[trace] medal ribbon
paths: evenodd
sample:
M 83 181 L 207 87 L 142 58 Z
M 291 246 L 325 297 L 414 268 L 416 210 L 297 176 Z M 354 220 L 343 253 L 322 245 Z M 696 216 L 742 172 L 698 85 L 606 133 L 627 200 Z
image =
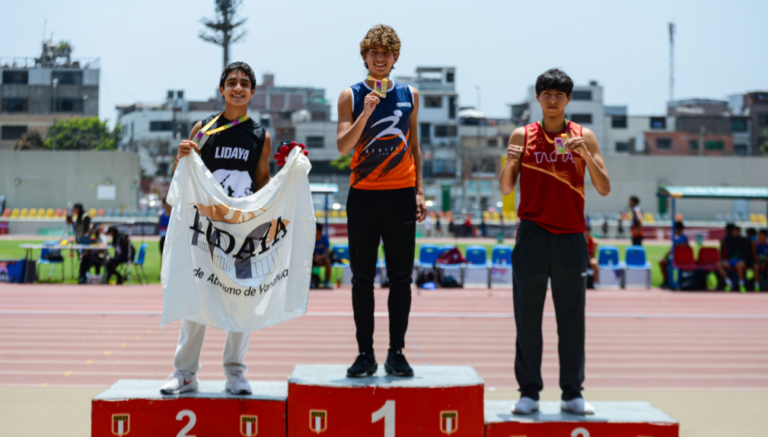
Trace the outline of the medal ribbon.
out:
M 197 134 L 195 138 L 195 142 L 197 143 L 200 149 L 204 145 L 208 138 L 210 136 L 214 134 L 228 129 L 248 120 L 249 115 L 247 114 L 225 125 L 209 131 L 208 130 L 219 118 L 223 113 L 223 112 L 219 114 L 201 129 Z
M 554 145 L 555 141 L 554 139 L 550 140 L 544 129 L 542 120 L 538 122 L 541 128 L 541 130 L 547 142 L 548 142 Z M 569 122 L 566 118 L 565 121 L 565 135 L 566 133 L 568 139 L 570 139 L 570 133 L 569 135 L 568 128 Z

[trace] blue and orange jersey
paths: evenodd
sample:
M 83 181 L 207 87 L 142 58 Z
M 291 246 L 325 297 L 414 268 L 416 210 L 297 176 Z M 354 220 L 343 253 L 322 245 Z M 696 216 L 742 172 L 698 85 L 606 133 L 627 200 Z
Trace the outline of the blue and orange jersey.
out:
M 359 140 L 355 147 L 351 163 L 352 172 L 350 186 L 353 188 L 369 190 L 383 190 L 416 187 L 416 175 L 413 154 L 409 145 L 410 131 L 409 118 L 414 109 L 413 94 L 409 86 L 392 81 L 392 87 L 376 107 L 366 124 Z M 352 94 L 354 121 L 363 113 L 364 99 L 372 90 L 364 81 L 350 87 Z
M 519 218 L 533 221 L 552 233 L 559 234 L 584 232 L 585 228 L 584 204 L 585 198 L 584 181 L 586 166 L 584 159 L 578 153 L 557 153 L 555 139 L 564 133 L 570 136 L 583 136 L 583 127 L 568 120 L 565 129 L 555 133 L 545 132 L 540 123 L 533 123 L 525 126 L 525 136 L 524 151 L 521 158 L 520 183 L 520 203 L 518 213 Z

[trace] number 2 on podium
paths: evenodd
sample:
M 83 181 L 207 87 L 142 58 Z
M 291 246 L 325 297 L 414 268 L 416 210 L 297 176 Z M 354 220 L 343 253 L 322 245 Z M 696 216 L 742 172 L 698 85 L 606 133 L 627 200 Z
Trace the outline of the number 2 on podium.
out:
M 383 406 L 378 410 L 372 413 L 372 424 L 380 421 L 383 417 L 385 426 L 384 437 L 395 437 L 395 400 L 387 400 Z

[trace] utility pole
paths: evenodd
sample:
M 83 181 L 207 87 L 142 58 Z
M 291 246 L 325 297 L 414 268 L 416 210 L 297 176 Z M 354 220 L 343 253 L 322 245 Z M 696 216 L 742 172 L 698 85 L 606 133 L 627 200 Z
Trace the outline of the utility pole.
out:
M 56 98 L 56 92 L 58 81 L 57 77 L 52 79 L 53 97 L 53 125 L 51 130 L 53 130 L 52 149 L 55 153 L 56 147 L 56 136 L 55 132 L 56 120 L 57 105 Z
M 215 0 L 216 5 L 215 9 L 216 17 L 213 19 L 201 19 L 201 23 L 209 29 L 207 30 L 201 30 L 197 35 L 203 40 L 223 47 L 223 69 L 229 64 L 229 46 L 240 41 L 247 34 L 247 30 L 241 30 L 235 33 L 235 29 L 245 23 L 247 19 L 236 21 L 236 15 L 243 0 Z
M 670 22 L 668 27 L 669 29 L 670 55 L 670 67 L 669 90 L 669 96 L 670 102 L 674 101 L 674 41 L 675 27 L 674 23 Z

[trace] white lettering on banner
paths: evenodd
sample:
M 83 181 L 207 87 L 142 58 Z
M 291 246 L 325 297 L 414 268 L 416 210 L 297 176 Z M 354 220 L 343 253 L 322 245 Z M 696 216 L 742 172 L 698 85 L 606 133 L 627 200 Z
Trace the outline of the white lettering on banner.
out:
M 562 156 L 562 162 L 568 162 L 575 163 L 572 153 L 562 154 L 558 154 L 556 150 L 549 153 L 543 152 L 534 152 L 537 165 L 545 161 L 548 162 L 557 162 L 558 156 Z
M 306 312 L 315 230 L 314 212 L 307 174 L 311 167 L 308 159 L 297 151 L 291 153 L 284 167 L 259 191 L 248 197 L 232 198 L 224 196 L 214 175 L 206 171 L 199 156 L 194 153 L 183 159 L 174 176 L 167 200 L 173 207 L 163 256 L 162 275 L 164 298 L 162 326 L 180 318 L 226 330 L 242 332 L 256 330 L 298 317 Z M 220 156 L 232 155 L 221 147 Z
M 217 147 L 215 153 L 215 158 L 232 159 L 240 159 L 246 161 L 248 160 L 249 152 L 247 149 L 240 148 L 226 147 Z

